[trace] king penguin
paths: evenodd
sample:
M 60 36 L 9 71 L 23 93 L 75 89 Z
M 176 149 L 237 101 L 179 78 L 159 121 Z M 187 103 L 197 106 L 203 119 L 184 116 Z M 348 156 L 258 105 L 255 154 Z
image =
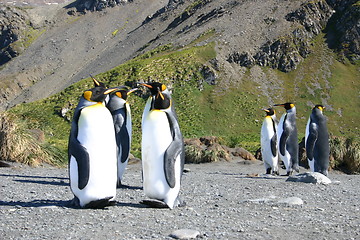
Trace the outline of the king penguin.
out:
M 298 147 L 298 142 L 296 120 L 296 106 L 292 103 L 288 102 L 286 103 L 273 105 L 276 106 L 282 106 L 286 109 L 286 113 L 283 114 L 279 122 L 277 130 L 278 146 L 280 157 L 284 164 L 286 169 L 287 175 L 291 175 L 293 171 L 299 172 Z
M 266 170 L 266 174 L 272 174 L 279 175 L 278 168 L 278 160 L 277 141 L 277 137 L 276 132 L 277 126 L 275 112 L 271 107 L 267 109 L 263 109 L 266 113 L 266 115 L 262 125 L 261 132 L 261 151 L 264 164 Z
M 117 178 L 116 167 L 117 158 L 116 153 L 116 142 L 112 116 L 110 112 L 105 106 L 103 102 L 108 94 L 117 89 L 107 89 L 94 80 L 95 87 L 84 92 L 74 112 L 73 120 L 71 126 L 68 148 L 70 186 L 74 195 L 73 204 L 85 208 L 103 208 L 114 203 L 116 195 L 116 182 Z
M 117 187 L 121 187 L 121 183 L 128 161 L 130 152 L 132 132 L 131 108 L 127 101 L 129 94 L 137 90 L 137 88 L 129 90 L 127 87 L 121 86 L 116 91 L 112 92 L 109 96 L 109 100 L 106 105 L 106 106 L 112 114 L 115 131 L 116 140 L 117 148 Z
M 151 95 L 147 101 L 142 117 L 142 156 L 143 178 L 143 188 L 146 196 L 152 199 L 156 199 L 162 201 L 171 209 L 183 204 L 178 196 L 180 189 L 181 179 L 184 165 L 185 157 L 183 138 L 180 129 L 170 93 L 166 86 L 158 82 L 146 83 L 140 84 L 150 89 Z
M 320 105 L 316 105 L 313 109 L 306 126 L 305 139 L 305 147 L 309 165 L 311 171 L 316 172 L 320 172 L 326 176 L 328 175 L 329 159 L 330 150 L 329 143 L 329 136 L 327 128 L 327 121 L 323 113 L 324 106 Z

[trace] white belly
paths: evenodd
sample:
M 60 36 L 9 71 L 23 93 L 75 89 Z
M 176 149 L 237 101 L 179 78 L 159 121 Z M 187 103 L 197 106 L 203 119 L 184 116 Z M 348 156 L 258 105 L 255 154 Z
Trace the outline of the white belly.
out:
M 143 185 L 145 193 L 148 197 L 162 200 L 167 198 L 170 190 L 171 190 L 166 181 L 164 171 L 164 153 L 172 141 L 172 138 L 168 121 L 168 119 L 165 112 L 157 110 L 153 110 L 143 116 L 142 133 L 142 154 L 143 176 Z
M 273 156 L 271 146 L 271 140 L 276 133 L 274 131 L 273 123 L 271 117 L 266 117 L 264 120 L 261 131 L 261 149 L 263 160 L 265 164 L 265 166 L 268 166 L 272 168 L 272 170 L 277 171 L 277 157 L 278 159 L 277 151 L 275 157 Z
M 99 106 L 93 106 L 85 108 L 82 111 L 78 123 L 78 141 L 86 148 L 89 155 L 90 173 L 88 183 L 83 190 L 78 189 L 78 182 L 77 165 L 75 160 L 72 156 L 70 160 L 71 182 L 71 187 L 75 195 L 79 198 L 81 207 L 91 201 L 109 197 L 115 198 L 116 194 L 116 188 L 117 172 L 116 163 L 117 161 L 115 136 L 112 117 L 109 111 L 104 106 L 99 104 Z

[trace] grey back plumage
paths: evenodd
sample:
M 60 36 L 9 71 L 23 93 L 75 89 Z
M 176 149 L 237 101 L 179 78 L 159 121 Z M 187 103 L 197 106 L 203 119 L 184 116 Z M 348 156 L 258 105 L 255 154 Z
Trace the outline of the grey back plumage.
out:
M 309 129 L 309 133 L 308 138 L 306 142 L 306 150 L 308 159 L 315 159 L 314 166 L 314 171 L 322 173 L 326 175 L 327 174 L 327 170 L 329 166 L 329 154 L 330 150 L 329 143 L 329 136 L 327 126 L 327 122 L 326 118 L 322 113 L 321 109 L 314 107 L 310 116 Z

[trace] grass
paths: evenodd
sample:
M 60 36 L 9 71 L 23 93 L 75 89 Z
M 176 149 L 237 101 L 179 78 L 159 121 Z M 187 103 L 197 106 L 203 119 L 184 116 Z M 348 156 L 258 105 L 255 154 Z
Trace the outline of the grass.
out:
M 331 168 L 341 170 L 351 174 L 360 174 L 360 143 L 359 138 L 352 137 L 348 138 L 340 137 L 331 137 L 330 142 L 330 147 L 331 153 L 330 164 Z

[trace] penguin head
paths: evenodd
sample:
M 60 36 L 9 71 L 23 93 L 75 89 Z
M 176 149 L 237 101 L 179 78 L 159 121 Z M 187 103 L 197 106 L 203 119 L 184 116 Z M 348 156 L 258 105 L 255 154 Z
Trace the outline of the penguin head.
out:
M 166 109 L 170 107 L 171 105 L 171 100 L 170 93 L 165 85 L 161 83 L 157 82 L 153 82 L 149 83 L 142 83 L 140 84 L 146 87 L 150 90 L 152 98 L 152 108 L 160 110 L 161 109 Z
M 324 112 L 322 111 L 326 108 L 322 105 L 314 105 L 316 106 L 312 109 L 314 110 L 319 109 L 321 113 L 322 112 Z
M 267 108 L 269 109 L 264 109 L 262 110 L 266 112 L 266 116 L 271 116 L 275 115 L 275 110 L 272 108 Z
M 295 105 L 294 104 L 290 102 L 285 102 L 287 103 L 280 104 L 276 104 L 273 106 L 281 106 L 285 108 L 287 112 L 291 111 L 291 110 L 295 109 Z
M 107 104 L 107 107 L 112 111 L 117 109 L 124 108 L 127 101 L 129 95 L 133 92 L 137 90 L 137 88 L 132 89 L 130 90 L 125 86 L 118 86 L 115 91 L 111 93 L 110 98 Z
M 104 101 L 108 94 L 117 90 L 114 88 L 106 89 L 106 88 L 99 86 L 88 90 L 84 91 L 83 95 L 84 99 L 85 99 L 90 102 L 98 102 L 102 103 Z
M 96 79 L 91 75 L 89 76 L 93 79 L 94 85 L 94 87 L 101 87 L 106 88 L 105 84 L 101 82 Z

